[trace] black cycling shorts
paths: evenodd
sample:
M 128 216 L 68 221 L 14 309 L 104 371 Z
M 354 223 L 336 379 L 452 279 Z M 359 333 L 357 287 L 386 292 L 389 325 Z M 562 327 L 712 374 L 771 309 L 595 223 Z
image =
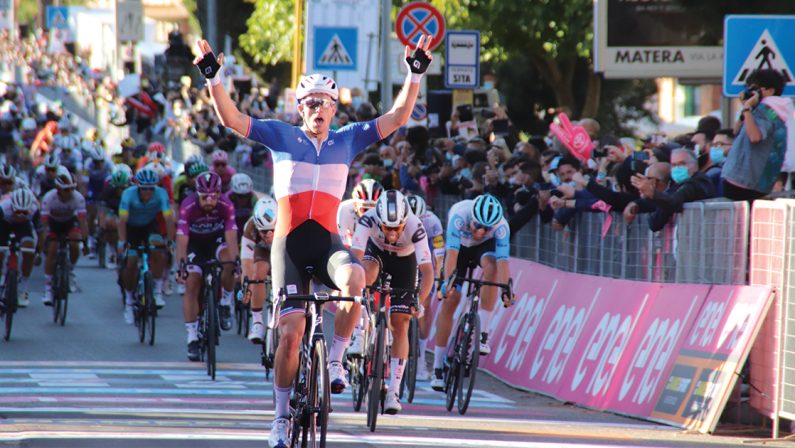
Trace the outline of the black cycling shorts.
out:
M 146 246 L 155 242 L 162 241 L 162 236 L 160 233 L 156 220 L 153 220 L 150 224 L 142 226 L 133 226 L 128 223 L 126 228 L 127 232 L 127 240 L 129 247 L 128 256 L 137 256 L 137 247 Z
M 216 259 L 220 261 L 220 252 L 224 250 L 227 246 L 224 233 L 219 231 L 219 233 L 199 238 L 193 238 L 189 240 L 187 251 L 187 271 L 202 274 L 202 265 L 209 261 Z
M 307 272 L 306 267 L 313 267 L 313 276 L 331 289 L 339 289 L 333 279 L 336 271 L 343 266 L 350 264 L 362 265 L 358 260 L 343 244 L 338 234 L 329 232 L 314 220 L 308 220 L 290 232 L 287 236 L 274 238 L 271 248 L 271 273 L 273 290 L 279 292 L 283 287 L 286 294 L 296 294 L 303 295 L 308 294 L 310 277 Z M 296 300 L 286 300 L 282 305 L 280 316 L 298 312 L 303 312 L 304 302 Z
M 496 240 L 492 238 L 481 244 L 474 246 L 466 247 L 462 246 L 459 251 L 456 268 L 458 278 L 466 275 L 469 268 L 475 269 L 480 265 L 482 257 L 486 255 L 494 256 L 494 253 L 496 249 Z M 460 288 L 463 283 L 463 279 L 457 278 L 455 282 L 455 285 Z
M 10 234 L 15 234 L 17 242 L 21 242 L 27 240 L 31 240 L 36 241 L 36 236 L 35 235 L 32 221 L 26 221 L 18 223 L 9 222 L 2 219 L 0 219 L 0 246 L 8 246 Z
M 390 286 L 397 289 L 412 290 L 416 288 L 417 282 L 417 268 L 416 255 L 413 253 L 406 256 L 399 256 L 394 253 L 382 250 L 371 241 L 369 239 L 363 259 L 375 262 L 379 265 L 379 273 L 384 272 L 391 275 L 391 279 Z M 402 292 L 391 296 L 390 312 L 409 314 L 412 312 L 411 307 L 414 303 L 414 294 L 407 292 Z

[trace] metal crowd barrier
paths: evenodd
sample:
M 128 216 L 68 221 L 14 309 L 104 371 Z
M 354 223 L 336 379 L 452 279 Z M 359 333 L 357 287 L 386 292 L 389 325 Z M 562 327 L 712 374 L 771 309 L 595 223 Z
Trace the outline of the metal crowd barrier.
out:
M 607 215 L 603 213 L 580 213 L 561 231 L 555 230 L 535 217 L 512 237 L 511 255 L 567 271 L 623 279 L 676 283 L 727 284 L 745 284 L 748 256 L 749 210 L 748 203 L 717 199 L 708 201 L 685 204 L 682 211 L 663 230 L 656 232 L 649 230 L 648 216 L 642 213 L 630 224 L 625 223 L 620 213 L 611 212 L 612 222 L 603 238 L 602 229 Z M 272 169 L 263 165 L 256 168 L 242 166 L 238 162 L 236 169 L 252 177 L 256 190 L 270 193 L 272 182 Z M 439 195 L 434 198 L 433 210 L 446 227 L 448 210 L 461 198 L 453 195 Z

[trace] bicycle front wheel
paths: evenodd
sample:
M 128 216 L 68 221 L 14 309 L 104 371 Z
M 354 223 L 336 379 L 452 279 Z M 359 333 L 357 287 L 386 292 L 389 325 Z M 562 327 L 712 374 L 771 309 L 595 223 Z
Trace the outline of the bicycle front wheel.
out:
M 328 373 L 326 367 L 326 354 L 324 341 L 320 339 L 315 339 L 312 352 L 312 360 L 309 389 L 309 406 L 317 415 L 310 414 L 308 437 L 309 447 L 314 448 L 324 448 L 326 444 L 326 438 L 328 419 L 330 408 L 330 387 Z
M 448 369 L 445 378 L 446 404 L 446 410 L 451 411 L 455 403 L 457 392 L 460 385 L 459 376 L 459 366 L 461 362 L 458 347 L 463 343 L 464 337 L 464 329 L 466 320 L 466 316 L 462 316 L 459 321 L 452 346 L 448 346 L 448 354 L 452 350 L 453 354 L 449 361 Z
M 401 386 L 401 396 L 402 398 L 403 386 L 407 387 L 407 402 L 412 403 L 413 401 L 416 384 L 418 364 L 422 358 L 419 352 L 419 329 L 418 320 L 413 316 L 410 321 L 409 330 L 409 350 L 406 373 L 403 377 L 403 380 Z
M 59 304 L 58 323 L 64 327 L 68 308 L 69 288 L 70 288 L 69 267 L 67 262 L 66 264 L 66 254 L 64 254 L 64 262 L 59 265 L 62 269 L 59 270 L 57 276 L 60 277 L 59 284 L 59 292 L 56 293 L 58 297 Z
M 3 301 L 4 299 L 4 340 L 9 341 L 13 322 L 13 318 L 18 305 L 17 288 L 18 274 L 15 269 L 10 269 L 6 275 L 6 284 L 4 288 Z
M 207 373 L 214 381 L 216 376 L 216 361 L 217 327 L 217 290 L 216 285 L 212 284 L 207 295 L 206 312 L 207 317 L 206 322 L 205 342 L 207 350 L 206 363 L 207 369 Z
M 151 347 L 155 341 L 156 329 L 155 325 L 156 321 L 157 311 L 156 303 L 154 297 L 154 281 L 150 272 L 146 272 L 144 279 L 144 295 L 145 301 L 144 306 L 145 312 L 143 319 L 146 323 L 148 330 L 147 334 L 148 336 L 148 343 Z
M 469 312 L 468 316 L 469 324 L 467 329 L 464 334 L 464 338 L 458 348 L 460 354 L 459 359 L 459 371 L 457 380 L 458 398 L 457 407 L 459 414 L 463 415 L 468 408 L 475 384 L 476 376 L 480 353 L 480 320 L 478 314 Z
M 384 380 L 385 354 L 385 334 L 387 330 L 386 325 L 385 317 L 380 314 L 376 328 L 376 339 L 373 354 L 371 358 L 370 374 L 370 384 L 368 402 L 367 424 L 371 432 L 375 431 L 382 398 Z

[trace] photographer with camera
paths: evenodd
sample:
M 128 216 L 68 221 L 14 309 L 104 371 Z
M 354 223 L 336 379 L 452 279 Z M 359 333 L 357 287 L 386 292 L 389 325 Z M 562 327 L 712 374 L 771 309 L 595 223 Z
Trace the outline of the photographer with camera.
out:
M 787 136 L 786 122 L 792 111 L 791 100 L 780 97 L 785 84 L 784 78 L 778 71 L 771 69 L 760 69 L 751 73 L 745 82 L 748 88 L 742 95 L 742 108 L 740 117 L 733 127 L 736 136 L 723 167 L 722 175 L 724 196 L 733 200 L 752 201 L 770 193 L 782 167 L 786 150 Z
M 698 170 L 698 162 L 696 157 L 690 149 L 675 149 L 671 155 L 671 178 L 676 184 L 675 188 L 663 189 L 658 187 L 659 178 L 637 173 L 632 178 L 632 185 L 637 188 L 642 198 L 650 200 L 660 211 L 671 214 L 681 211 L 683 203 L 693 202 L 714 197 L 714 187 L 708 177 Z

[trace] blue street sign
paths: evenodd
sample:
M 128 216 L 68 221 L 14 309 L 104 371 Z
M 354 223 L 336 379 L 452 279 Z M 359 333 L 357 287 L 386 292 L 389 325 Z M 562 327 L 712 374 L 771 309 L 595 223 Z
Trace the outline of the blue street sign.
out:
M 725 18 L 724 33 L 724 62 L 723 93 L 727 96 L 738 96 L 745 88 L 745 83 L 750 73 L 757 69 L 775 69 L 781 72 L 785 80 L 784 96 L 795 96 L 795 76 L 791 69 L 795 64 L 795 16 L 730 15 Z
M 46 29 L 68 29 L 69 8 L 61 6 L 47 6 L 46 11 Z
M 357 45 L 358 29 L 354 27 L 314 27 L 314 69 L 320 70 L 357 71 Z

